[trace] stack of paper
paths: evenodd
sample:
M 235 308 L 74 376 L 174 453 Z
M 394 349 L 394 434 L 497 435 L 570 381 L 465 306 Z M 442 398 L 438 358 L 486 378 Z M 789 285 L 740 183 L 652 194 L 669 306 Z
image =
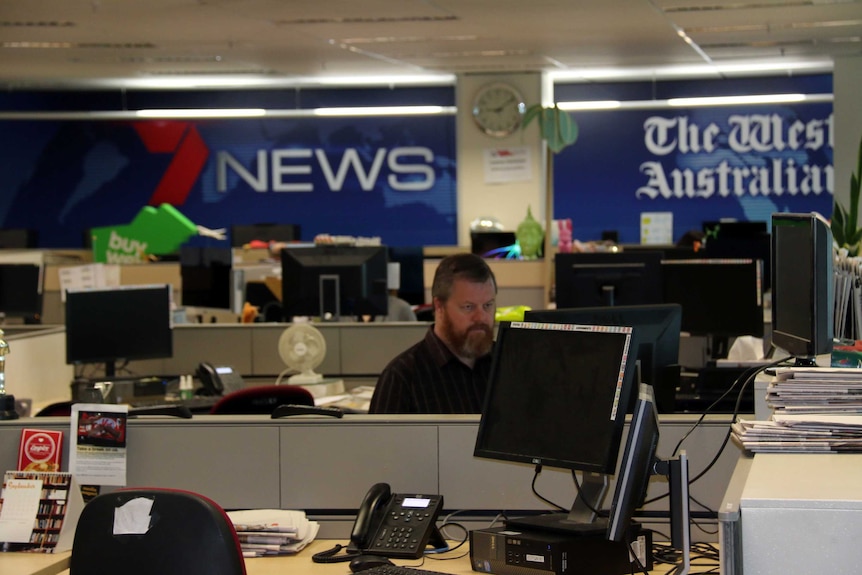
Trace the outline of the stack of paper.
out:
M 746 449 L 755 453 L 760 452 L 834 453 L 841 452 L 862 452 L 862 415 L 798 414 L 789 415 L 774 414 L 771 421 L 752 421 L 740 420 L 732 425 L 734 439 Z
M 776 369 L 775 377 L 767 386 L 767 404 L 777 413 L 843 413 L 847 414 L 862 413 L 862 369 L 836 368 L 822 368 L 814 367 L 808 368 L 792 367 Z
M 293 554 L 301 550 L 316 537 L 320 527 L 317 522 L 308 520 L 302 511 L 272 509 L 258 509 L 227 512 L 235 527 L 245 557 Z

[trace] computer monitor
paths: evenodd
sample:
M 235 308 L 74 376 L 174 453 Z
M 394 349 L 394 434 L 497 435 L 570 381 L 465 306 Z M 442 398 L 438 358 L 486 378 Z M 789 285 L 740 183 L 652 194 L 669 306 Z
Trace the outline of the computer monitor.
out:
M 173 344 L 171 318 L 171 285 L 153 285 L 131 286 L 102 289 L 69 290 L 66 295 L 65 310 L 66 332 L 66 364 L 105 363 L 105 375 L 112 378 L 116 373 L 116 362 L 122 360 L 171 358 L 173 354 Z
M 17 263 L 0 264 L 0 316 L 24 318 L 27 322 L 38 322 L 42 316 L 43 294 L 43 267 L 35 264 Z
M 633 327 L 637 342 L 636 357 L 639 366 L 640 382 L 653 386 L 659 413 L 671 413 L 675 412 L 675 397 L 680 375 L 679 355 L 682 307 L 678 304 L 657 304 L 640 306 L 624 306 L 526 311 L 524 321 L 598 325 L 626 326 Z M 637 387 L 633 385 L 632 396 L 629 401 L 630 412 L 636 401 Z
M 685 451 L 670 460 L 662 460 L 657 455 L 660 432 L 659 419 L 650 385 L 642 384 L 639 388 L 637 400 L 633 411 L 609 512 L 607 538 L 611 541 L 625 541 L 627 532 L 636 512 L 645 502 L 650 477 L 654 475 L 667 476 L 669 486 L 671 534 L 672 546 L 684 552 L 684 563 L 687 568 L 690 537 L 688 475 L 688 460 Z
M 474 456 L 497 460 L 532 464 L 584 472 L 580 488 L 569 513 L 552 513 L 506 520 L 512 528 L 536 529 L 563 532 L 604 533 L 607 526 L 591 509 L 598 509 L 607 488 L 608 476 L 615 472 L 630 391 L 634 378 L 634 362 L 628 353 L 636 344 L 632 328 L 623 327 L 524 322 L 502 322 L 499 326 L 485 400 L 474 450 Z
M 231 247 L 242 247 L 254 241 L 259 241 L 267 243 L 272 242 L 286 242 L 299 241 L 301 238 L 301 226 L 297 224 L 275 223 L 255 223 L 257 224 L 232 225 L 230 229 Z
M 662 302 L 660 275 L 660 266 L 663 255 L 661 251 L 634 251 L 636 252 L 562 253 L 555 255 L 555 283 L 556 303 L 558 308 L 656 304 Z
M 706 236 L 705 246 L 701 256 L 712 259 L 758 259 L 763 261 L 763 289 L 765 293 L 771 289 L 770 266 L 771 244 L 770 234 L 765 221 L 705 221 L 703 225 L 703 230 Z
M 288 321 L 295 316 L 316 316 L 326 319 L 338 320 L 342 317 L 369 315 L 386 315 L 388 311 L 387 272 L 387 250 L 385 246 L 353 246 L 315 245 L 311 246 L 288 246 L 281 250 L 282 272 L 282 301 L 284 318 Z
M 234 310 L 235 306 L 232 276 L 232 249 L 226 248 L 181 246 L 179 255 L 181 282 L 181 302 L 183 306 Z
M 517 242 L 515 232 L 511 231 L 495 231 L 471 231 L 470 235 L 471 241 L 471 253 L 487 258 L 500 259 L 507 259 L 514 258 L 515 254 L 514 248 Z
M 34 229 L 24 228 L 0 228 L 0 249 L 13 249 L 38 248 L 38 231 Z
M 773 282 L 772 305 L 772 343 L 796 357 L 798 364 L 811 364 L 817 355 L 831 353 L 833 334 L 833 273 L 832 234 L 828 223 L 818 214 L 777 213 L 772 215 L 772 270 Z
M 727 353 L 726 344 L 728 338 L 749 335 L 759 337 L 764 336 L 764 325 L 762 265 L 761 260 L 741 259 L 698 259 L 694 260 L 666 260 L 662 262 L 661 271 L 663 297 L 666 303 L 679 303 L 682 307 L 682 331 L 695 335 L 709 336 L 713 338 L 713 359 L 725 358 Z

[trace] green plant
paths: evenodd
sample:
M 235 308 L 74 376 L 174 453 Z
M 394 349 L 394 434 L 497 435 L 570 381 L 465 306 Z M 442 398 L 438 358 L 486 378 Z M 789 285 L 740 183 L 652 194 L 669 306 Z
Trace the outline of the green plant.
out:
M 860 185 L 862 185 L 862 140 L 860 140 L 856 171 L 851 177 L 849 194 L 850 200 L 849 210 L 840 205 L 837 200 L 834 202 L 831 226 L 834 242 L 841 248 L 847 248 L 849 256 L 858 256 L 862 239 L 862 230 L 858 226 L 858 214 L 860 198 Z
M 525 130 L 535 118 L 537 119 L 541 136 L 546 142 L 550 150 L 556 154 L 575 142 L 578 136 L 578 126 L 569 113 L 559 108 L 556 104 L 546 107 L 539 104 L 534 104 L 527 108 L 524 114 L 522 126 Z

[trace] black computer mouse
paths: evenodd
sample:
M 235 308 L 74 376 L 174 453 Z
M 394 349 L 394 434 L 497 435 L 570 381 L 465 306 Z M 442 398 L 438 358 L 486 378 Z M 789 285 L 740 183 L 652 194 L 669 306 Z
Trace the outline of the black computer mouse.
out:
M 349 565 L 351 572 L 356 573 L 375 567 L 383 565 L 393 565 L 392 561 L 385 557 L 374 555 L 361 555 L 354 558 L 350 561 Z

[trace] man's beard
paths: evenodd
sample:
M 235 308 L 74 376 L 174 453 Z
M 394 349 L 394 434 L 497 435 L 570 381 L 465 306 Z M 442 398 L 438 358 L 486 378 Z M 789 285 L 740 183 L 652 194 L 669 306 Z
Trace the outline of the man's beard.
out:
M 447 317 L 444 317 L 443 326 L 443 331 L 449 344 L 458 356 L 470 359 L 475 359 L 484 356 L 490 352 L 493 342 L 493 331 L 489 326 L 479 323 L 475 323 L 468 328 L 465 332 L 457 332 Z

